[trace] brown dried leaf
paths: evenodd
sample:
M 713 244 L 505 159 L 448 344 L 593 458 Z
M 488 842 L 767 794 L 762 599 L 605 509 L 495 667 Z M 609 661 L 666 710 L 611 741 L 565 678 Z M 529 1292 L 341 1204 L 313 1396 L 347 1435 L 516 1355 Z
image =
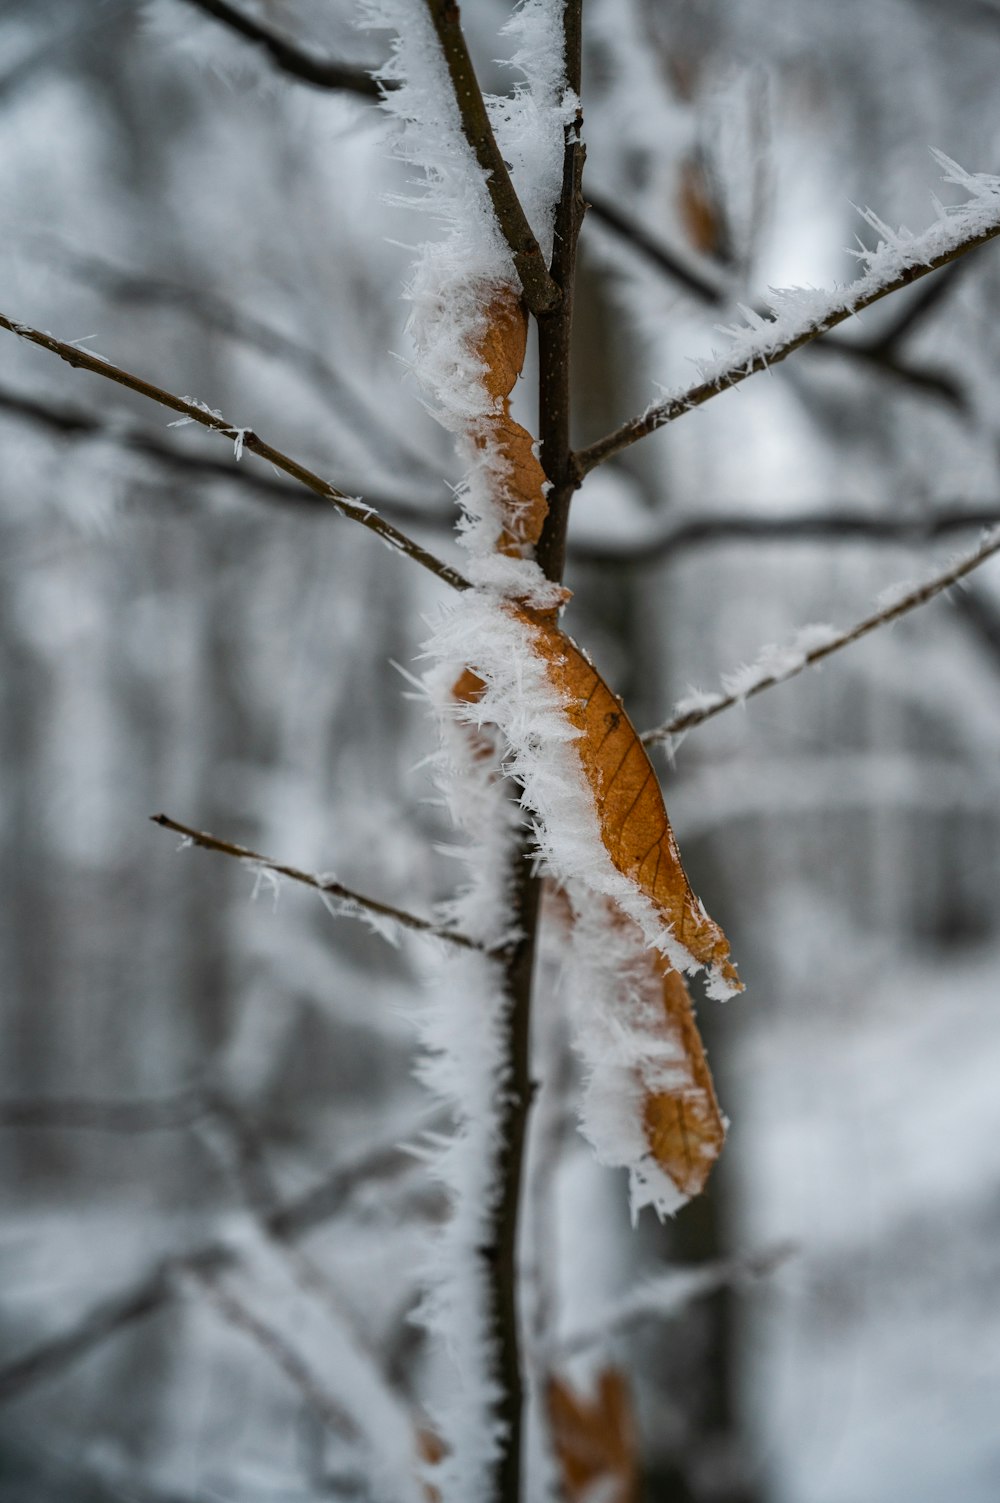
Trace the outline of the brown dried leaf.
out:
M 683 975 L 671 969 L 658 952 L 646 950 L 643 958 L 656 972 L 662 995 L 665 1028 L 682 1053 L 685 1078 L 666 1088 L 648 1090 L 644 1102 L 644 1127 L 654 1160 L 684 1195 L 691 1197 L 701 1193 L 725 1142 L 725 1126 L 717 1101 L 704 1047 L 694 1018 L 690 995 Z
M 554 624 L 522 609 L 516 614 L 532 632 L 539 656 L 546 662 L 550 679 L 563 699 L 568 720 L 581 734 L 575 744 L 598 811 L 602 841 L 615 867 L 645 893 L 672 928 L 673 934 L 697 962 L 718 971 L 731 986 L 742 989 L 738 975 L 729 958 L 729 945 L 721 928 L 708 916 L 691 889 L 666 812 L 664 801 L 652 764 L 621 703 L 577 645 Z
M 530 433 L 511 417 L 509 397 L 524 364 L 528 325 L 527 310 L 516 287 L 504 285 L 493 289 L 486 311 L 486 331 L 475 349 L 485 368 L 483 384 L 497 405 L 497 412 L 477 425 L 476 442 L 490 449 L 495 465 L 503 525 L 496 551 L 509 556 L 525 556 L 539 540 L 548 510 L 544 489 L 547 478 L 533 450 L 534 441 Z
M 547 1381 L 546 1400 L 552 1444 L 560 1470 L 563 1490 L 567 1503 L 583 1503 L 596 1495 L 605 1503 L 635 1503 L 638 1493 L 637 1439 L 629 1389 L 623 1373 L 610 1367 L 601 1372 L 593 1399 L 579 1396 L 563 1379 L 553 1376 Z
M 704 256 L 718 258 L 724 252 L 728 237 L 724 213 L 703 166 L 697 159 L 689 159 L 682 164 L 677 200 L 679 216 L 691 245 Z
M 430 1426 L 425 1425 L 418 1428 L 416 1437 L 418 1454 L 422 1461 L 432 1466 L 438 1465 L 447 1454 L 447 1448 L 443 1440 Z M 441 1503 L 441 1494 L 439 1488 L 432 1482 L 424 1481 L 423 1487 L 426 1503 Z

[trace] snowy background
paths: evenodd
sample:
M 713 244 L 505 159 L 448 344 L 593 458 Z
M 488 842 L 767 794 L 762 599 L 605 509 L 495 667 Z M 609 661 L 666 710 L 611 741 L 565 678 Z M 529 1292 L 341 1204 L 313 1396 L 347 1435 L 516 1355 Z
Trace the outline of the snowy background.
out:
M 271 471 L 149 405 L 4 334 L 0 384 L 0 996 L 0 1499 L 159 1503 L 412 1497 L 412 1415 L 446 1380 L 412 1320 L 420 1261 L 444 1207 L 419 1158 L 396 1149 L 445 1126 L 413 1077 L 415 1001 L 437 961 L 424 940 L 395 947 L 287 883 L 279 890 L 147 823 L 158 810 L 424 914 L 454 888 L 453 840 L 423 762 L 436 743 L 426 704 L 407 695 L 441 586 L 323 507 L 252 484 Z M 542 999 L 538 1024 L 555 1083 L 539 1128 L 556 1192 L 546 1202 L 543 1286 L 582 1373 L 610 1356 L 631 1373 L 641 1417 L 645 1497 L 658 1503 L 996 1503 L 1000 1468 L 1000 571 L 994 560 L 954 594 L 690 735 L 658 766 L 693 883 L 731 938 L 748 994 L 699 1009 L 731 1137 L 710 1191 L 668 1226 L 629 1227 L 624 1179 L 596 1168 L 572 1121 L 576 1095 L 557 1008 Z M 412 175 L 391 153 L 392 125 L 369 100 L 298 85 L 183 0 L 7 0 L 0 10 L 0 309 L 219 409 L 377 506 L 449 559 L 458 463 L 409 376 L 404 285 L 429 223 L 395 201 Z M 876 239 L 855 205 L 919 232 L 963 193 L 942 183 L 932 146 L 974 171 L 998 170 L 1000 9 L 988 0 L 776 0 L 589 0 L 585 85 L 590 215 L 583 233 L 577 336 L 578 443 L 593 442 L 726 344 L 718 329 L 774 286 L 831 287 L 858 274 L 849 247 Z M 986 249 L 596 470 L 575 502 L 568 622 L 643 727 L 811 621 L 850 625 L 890 586 L 931 573 L 978 534 L 946 527 L 962 511 L 1000 512 L 1000 258 Z M 351 0 L 243 4 L 320 56 L 375 67 L 389 52 L 386 33 L 358 31 Z M 574 1346 L 604 1308 L 645 1278 L 724 1260 L 715 1293 Z M 468 0 L 463 17 L 487 88 L 508 90 L 500 0 Z M 688 273 L 687 284 L 613 229 L 599 208 L 618 210 Z M 781 522 L 824 520 L 826 536 L 782 536 Z M 864 527 L 910 521 L 909 541 Z M 517 401 L 531 425 L 530 372 Z

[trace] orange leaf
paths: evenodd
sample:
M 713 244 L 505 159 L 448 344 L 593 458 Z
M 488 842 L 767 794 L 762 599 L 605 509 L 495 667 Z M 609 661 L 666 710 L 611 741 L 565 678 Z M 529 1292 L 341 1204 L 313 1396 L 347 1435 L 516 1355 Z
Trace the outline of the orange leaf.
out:
M 678 194 L 679 216 L 691 243 L 701 254 L 717 258 L 725 248 L 727 235 L 723 211 L 704 168 L 697 159 L 690 159 L 682 164 Z
M 580 649 L 553 623 L 519 608 L 515 613 L 533 635 L 539 657 L 546 663 L 550 680 L 563 699 L 566 716 L 580 734 L 575 745 L 597 809 L 602 841 L 616 869 L 636 884 L 670 925 L 674 935 L 696 962 L 719 972 L 731 988 L 742 989 L 737 973 L 729 958 L 729 945 L 720 927 L 707 915 L 689 885 L 653 766 L 621 703 Z
M 497 412 L 477 424 L 476 441 L 490 451 L 495 465 L 498 505 L 504 523 L 496 546 L 499 553 L 516 557 L 528 554 L 540 538 L 548 507 L 545 497 L 546 475 L 533 451 L 534 441 L 530 433 L 512 418 L 509 398 L 525 360 L 528 324 L 527 308 L 516 288 L 504 285 L 494 289 L 485 313 L 487 329 L 474 350 L 485 366 L 483 384 L 497 406 Z
M 677 1046 L 681 1061 L 671 1067 L 671 1084 L 648 1089 L 643 1104 L 644 1127 L 654 1160 L 685 1196 L 691 1197 L 701 1193 L 725 1142 L 725 1125 L 718 1105 L 704 1047 L 695 1021 L 689 992 L 683 976 L 670 968 L 659 952 L 646 950 L 643 957 L 653 969 L 661 992 L 665 1030 Z
M 563 1490 L 567 1503 L 585 1503 L 588 1498 L 599 1497 L 603 1503 L 636 1503 L 638 1484 L 636 1457 L 637 1443 L 630 1395 L 624 1374 L 610 1367 L 601 1372 L 593 1399 L 581 1397 L 563 1380 L 552 1375 L 547 1383 L 546 1400 L 553 1449 L 560 1468 Z

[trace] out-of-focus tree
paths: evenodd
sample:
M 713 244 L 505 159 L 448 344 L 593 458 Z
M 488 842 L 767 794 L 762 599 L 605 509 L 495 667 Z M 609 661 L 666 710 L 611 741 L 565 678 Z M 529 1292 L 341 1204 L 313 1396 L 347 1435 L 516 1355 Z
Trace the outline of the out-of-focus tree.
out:
M 1 311 L 43 332 L 37 346 L 3 335 L 0 674 L 4 1252 L 1 1499 L 420 1497 L 419 1462 L 442 1461 L 439 1414 L 461 1415 L 448 1359 L 413 1318 L 453 1209 L 428 1164 L 457 1124 L 413 1077 L 420 995 L 473 1009 L 448 963 L 450 918 L 455 841 L 422 761 L 435 744 L 425 699 L 406 692 L 427 617 L 469 567 L 452 534 L 463 461 L 427 408 L 412 243 L 448 237 L 408 199 L 426 191 L 419 151 L 400 161 L 372 73 L 390 56 L 392 34 L 315 0 L 158 0 L 150 5 L 11 1 L 0 20 Z M 997 130 L 987 108 L 1000 49 L 1000 9 L 983 0 L 746 4 L 587 0 L 581 77 L 587 158 L 573 306 L 570 434 L 552 407 L 569 319 L 512 393 L 513 418 L 541 438 L 553 516 L 572 506 L 566 623 L 643 726 L 695 683 L 726 684 L 742 715 L 695 694 L 676 707 L 659 772 L 695 887 L 726 922 L 750 996 L 699 1010 L 731 1136 L 709 1188 L 663 1227 L 647 1212 L 630 1232 L 621 1175 L 600 1167 L 573 1124 L 584 1085 L 570 1047 L 562 899 L 547 902 L 535 968 L 532 1071 L 539 1080 L 523 1174 L 500 1168 L 524 1210 L 514 1354 L 532 1396 L 521 1469 L 528 1491 L 721 1503 L 995 1497 L 997 1105 L 999 602 L 995 563 L 784 688 L 783 678 L 836 644 L 832 631 L 757 660 L 809 622 L 882 620 L 899 577 L 951 579 L 948 554 L 998 518 L 996 248 L 958 258 L 641 442 L 605 443 L 664 389 L 693 395 L 728 327 L 752 364 L 769 287 L 849 284 L 860 271 L 842 246 L 893 238 L 852 206 L 872 203 L 886 224 L 945 225 L 929 143 L 972 170 L 995 166 Z M 516 99 L 509 3 L 481 0 L 461 20 L 486 94 Z M 432 561 L 422 572 L 344 518 L 302 471 L 373 507 Z M 162 807 L 240 858 L 178 857 L 144 817 Z M 173 415 L 100 378 L 102 364 L 135 372 L 182 401 Z M 500 1206 L 483 1283 L 494 1292 L 515 1279 Z M 510 157 L 513 188 L 534 206 L 533 162 Z M 551 527 L 539 545 L 550 580 L 561 573 Z M 52 360 L 63 339 L 94 374 Z

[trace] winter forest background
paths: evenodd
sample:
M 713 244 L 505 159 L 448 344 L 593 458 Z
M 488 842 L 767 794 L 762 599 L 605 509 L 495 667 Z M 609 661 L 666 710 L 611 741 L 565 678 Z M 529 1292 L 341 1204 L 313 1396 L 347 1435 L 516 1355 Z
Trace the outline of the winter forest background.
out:
M 447 1127 L 414 1078 L 413 1001 L 434 973 L 433 947 L 407 936 L 398 948 L 292 883 L 271 886 L 147 823 L 157 810 L 423 914 L 453 889 L 453 839 L 423 762 L 436 742 L 426 705 L 392 664 L 414 673 L 441 585 L 224 443 L 5 334 L 0 371 L 0 968 L 3 1016 L 0 1111 L 0 1499 L 182 1503 L 395 1497 L 371 1456 L 391 1467 L 404 1414 L 440 1377 L 413 1314 L 421 1250 L 444 1214 L 440 1192 L 406 1144 Z M 995 1503 L 1000 1482 L 1000 760 L 1000 569 L 993 560 L 953 593 L 686 737 L 658 766 L 693 885 L 730 934 L 747 995 L 698 1008 L 731 1136 L 707 1193 L 662 1227 L 648 1211 L 631 1231 L 623 1176 L 599 1168 L 574 1126 L 574 1069 L 558 1012 L 543 1017 L 554 1076 L 542 1116 L 548 1293 L 581 1381 L 611 1359 L 629 1375 L 638 1412 L 643 1498 L 661 1503 Z M 369 98 L 301 83 L 186 0 L 6 0 L 0 10 L 0 309 L 234 416 L 451 557 L 457 460 L 408 377 L 405 284 L 429 222 L 396 200 L 411 175 L 390 153 L 392 125 Z M 988 0 L 587 0 L 584 80 L 589 214 L 582 234 L 574 357 L 580 443 L 592 442 L 726 342 L 718 330 L 771 286 L 832 286 L 857 274 L 848 246 L 875 240 L 854 205 L 918 231 L 961 193 L 943 184 L 932 146 L 975 172 L 999 169 L 1000 5 Z M 587 645 L 641 727 L 814 620 L 849 626 L 890 586 L 934 572 L 1000 513 L 1000 249 L 987 245 L 609 463 L 584 483 L 571 520 L 569 630 Z M 244 8 L 316 57 L 375 68 L 389 51 L 385 32 L 358 30 L 351 0 L 243 0 Z M 484 88 L 504 93 L 507 0 L 467 0 L 462 16 Z M 656 1312 L 600 1324 L 624 1292 L 669 1271 Z M 177 1272 L 169 1262 L 223 1240 L 242 1249 L 235 1269 Z

